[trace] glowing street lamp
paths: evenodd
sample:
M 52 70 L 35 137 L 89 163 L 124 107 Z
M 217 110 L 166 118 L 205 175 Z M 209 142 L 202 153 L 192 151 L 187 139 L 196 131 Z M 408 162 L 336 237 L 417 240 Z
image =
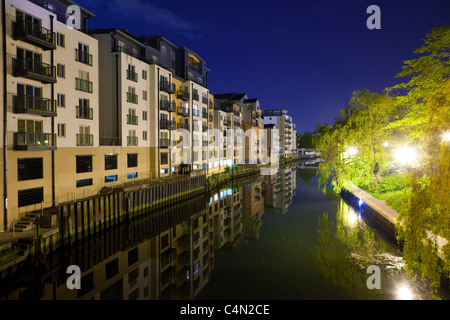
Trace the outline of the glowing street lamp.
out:
M 444 142 L 450 142 L 450 132 L 447 132 L 443 134 L 442 139 Z
M 351 156 L 353 156 L 357 154 L 358 152 L 358 150 L 354 147 L 350 147 L 347 149 L 347 153 Z
M 413 300 L 414 297 L 412 292 L 408 285 L 404 284 L 401 284 L 399 288 L 397 290 L 397 297 L 401 300 Z
M 415 150 L 412 148 L 407 146 L 403 146 L 396 151 L 395 156 L 398 162 L 399 162 L 403 165 L 407 165 L 411 164 L 417 159 L 417 155 Z
M 388 147 L 389 145 L 388 141 L 385 141 L 383 144 L 383 146 Z

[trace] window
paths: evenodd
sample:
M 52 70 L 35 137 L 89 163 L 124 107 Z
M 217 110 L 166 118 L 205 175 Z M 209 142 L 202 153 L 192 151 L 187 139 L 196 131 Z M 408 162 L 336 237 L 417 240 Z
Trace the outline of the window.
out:
M 164 235 L 161 239 L 161 249 L 163 249 L 169 245 L 169 238 L 167 233 L 166 235 Z
M 117 169 L 117 154 L 106 154 L 105 157 L 105 170 L 110 170 Z
M 147 121 L 147 111 L 143 111 L 143 112 L 142 116 L 143 120 Z
M 93 180 L 92 178 L 88 178 L 86 179 L 81 179 L 76 181 L 76 186 L 77 188 L 82 187 L 93 185 Z
M 65 47 L 65 35 L 58 32 L 57 33 L 57 45 L 63 47 Z
M 37 188 L 33 188 L 29 189 L 21 190 L 18 191 L 18 207 L 21 207 L 34 204 L 41 203 L 43 200 L 43 187 L 39 187 Z
M 146 141 L 147 141 L 147 131 L 143 131 L 143 140 Z
M 147 71 L 146 70 L 142 70 L 142 77 L 145 81 L 147 78 Z
M 128 252 L 128 266 L 130 266 L 136 262 L 137 262 L 139 258 L 138 255 L 138 247 L 137 247 L 129 251 Z
M 105 176 L 105 183 L 116 181 L 118 180 L 118 175 L 108 175 L 110 176 Z
M 57 66 L 57 76 L 61 78 L 65 78 L 65 65 L 58 63 Z
M 161 51 L 162 55 L 166 55 L 167 53 L 167 48 L 163 45 L 161 45 Z
M 143 100 L 146 101 L 147 101 L 147 91 L 145 90 L 143 90 Z
M 58 93 L 57 96 L 57 103 L 58 107 L 65 107 L 66 105 L 65 103 L 66 99 L 65 94 L 62 94 Z
M 148 267 L 145 267 L 143 271 L 144 271 L 144 275 L 143 276 L 144 278 L 148 276 Z
M 130 284 L 130 288 L 134 287 L 137 283 L 137 279 L 139 276 L 139 268 L 137 268 L 128 273 L 128 283 Z
M 132 172 L 127 174 L 127 179 L 130 179 L 137 178 L 137 172 Z
M 118 258 L 117 258 L 112 261 L 106 264 L 105 268 L 106 280 L 107 280 L 111 278 L 119 272 L 118 263 Z
M 92 172 L 92 155 L 88 155 L 86 156 L 76 156 L 76 173 Z
M 127 167 L 129 168 L 133 167 L 137 167 L 138 165 L 138 155 L 137 153 L 133 153 L 131 154 L 127 154 Z
M 62 123 L 58 123 L 57 127 L 58 133 L 57 132 L 58 136 L 59 137 L 66 137 L 66 124 Z
M 90 291 L 94 288 L 94 272 L 90 272 L 90 273 L 81 278 L 81 287 L 78 291 L 77 289 L 77 296 L 80 297 L 84 295 Z
M 161 165 L 169 164 L 168 163 L 168 154 L 166 151 L 165 153 L 161 153 Z
M 32 180 L 37 179 L 43 179 L 43 158 L 17 158 L 18 166 L 18 181 Z

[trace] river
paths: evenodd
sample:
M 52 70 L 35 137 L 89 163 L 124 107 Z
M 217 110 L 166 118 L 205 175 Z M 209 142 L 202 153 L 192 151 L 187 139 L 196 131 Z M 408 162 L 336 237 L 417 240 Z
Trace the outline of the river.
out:
M 201 197 L 162 211 L 154 212 L 122 226 L 100 232 L 95 236 L 62 249 L 48 257 L 44 263 L 36 267 L 30 262 L 28 267 L 0 281 L 0 299 L 40 299 L 44 300 L 75 299 L 144 299 L 259 300 L 386 299 L 448 299 L 448 295 L 440 291 L 432 293 L 424 282 L 409 278 L 403 268 L 404 262 L 394 238 L 369 220 L 334 193 L 323 194 L 319 187 L 315 169 L 298 169 L 298 165 L 291 165 L 270 176 L 254 176 L 245 180 L 236 181 L 210 196 Z M 71 274 L 66 272 L 69 265 L 81 267 L 81 290 L 69 289 L 66 284 Z M 161 227 L 155 224 L 162 215 L 168 219 Z

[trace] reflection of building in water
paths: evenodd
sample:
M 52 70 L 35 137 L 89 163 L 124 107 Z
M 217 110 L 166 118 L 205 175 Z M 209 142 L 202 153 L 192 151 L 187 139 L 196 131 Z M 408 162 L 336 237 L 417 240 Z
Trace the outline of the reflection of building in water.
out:
M 266 181 L 265 190 L 265 196 L 264 205 L 268 207 L 272 207 L 274 209 L 270 211 L 274 213 L 284 214 L 288 211 L 285 210 L 292 204 L 292 199 L 296 193 L 296 172 L 294 168 L 287 168 L 281 169 L 275 174 L 265 176 Z
M 259 177 L 257 180 L 247 184 L 243 188 L 243 234 L 245 238 L 250 239 L 259 239 L 259 233 L 262 222 L 262 217 L 264 213 L 264 194 L 263 177 Z

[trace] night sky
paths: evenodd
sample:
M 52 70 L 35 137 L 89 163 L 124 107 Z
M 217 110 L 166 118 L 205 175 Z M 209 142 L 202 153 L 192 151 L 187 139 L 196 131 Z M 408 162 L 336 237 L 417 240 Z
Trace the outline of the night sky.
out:
M 400 81 L 394 76 L 400 71 L 404 61 L 416 57 L 413 50 L 421 46 L 423 37 L 433 28 L 450 21 L 450 0 L 391 0 L 387 1 L 343 0 L 278 1 L 254 0 L 190 0 L 178 1 L 156 0 L 74 0 L 80 5 L 93 12 L 97 16 L 89 20 L 89 28 L 125 28 L 137 35 L 162 35 L 177 46 L 188 47 L 202 57 L 211 71 L 208 76 L 208 87 L 212 93 L 245 92 L 251 98 L 259 98 L 262 109 L 285 108 L 294 119 L 298 132 L 314 131 L 317 123 L 332 123 L 339 110 L 347 105 L 353 91 L 365 88 L 377 92 Z M 367 9 L 371 5 L 378 5 L 381 10 L 381 30 L 370 30 L 366 27 Z

